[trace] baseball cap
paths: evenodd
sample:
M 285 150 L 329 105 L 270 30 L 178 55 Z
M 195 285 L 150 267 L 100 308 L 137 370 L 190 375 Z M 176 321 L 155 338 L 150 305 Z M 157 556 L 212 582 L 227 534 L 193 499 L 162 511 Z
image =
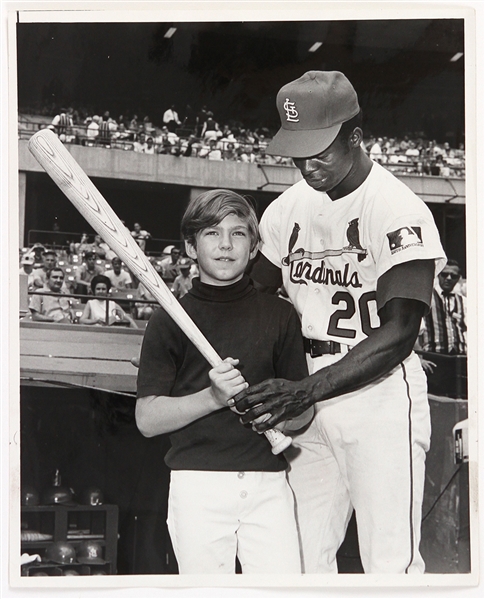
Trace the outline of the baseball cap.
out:
M 33 265 L 34 263 L 35 262 L 33 257 L 29 255 L 25 255 L 21 260 L 21 264 L 23 265 L 28 264 Z
M 268 154 L 286 156 L 297 158 L 317 155 L 331 145 L 337 136 L 342 124 L 357 115 L 360 110 L 357 95 L 351 83 L 343 73 L 336 71 L 309 71 L 299 78 L 283 86 L 278 93 L 276 102 L 282 126 L 266 149 Z

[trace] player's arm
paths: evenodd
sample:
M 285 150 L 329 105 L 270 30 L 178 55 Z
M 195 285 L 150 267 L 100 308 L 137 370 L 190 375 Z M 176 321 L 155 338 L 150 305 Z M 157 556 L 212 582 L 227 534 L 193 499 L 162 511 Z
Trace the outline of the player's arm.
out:
M 429 304 L 434 276 L 434 260 L 422 260 L 395 266 L 379 279 L 377 289 L 377 301 L 379 310 L 380 326 L 336 363 L 322 369 L 299 382 L 293 382 L 282 379 L 271 379 L 242 392 L 237 398 L 236 406 L 239 411 L 246 412 L 242 418 L 243 422 L 250 422 L 262 414 L 268 413 L 272 416 L 264 422 L 256 425 L 257 430 L 262 431 L 272 427 L 278 422 L 302 413 L 309 406 L 358 389 L 370 383 L 399 365 L 411 352 L 420 329 L 421 319 Z
M 275 265 L 260 252 L 258 252 L 257 256 L 252 266 L 250 273 L 255 288 L 262 292 L 274 294 L 282 286 L 282 278 L 281 269 Z
M 228 406 L 227 401 L 248 386 L 241 374 L 235 367 L 239 361 L 228 357 L 224 362 L 210 371 L 209 375 L 211 386 L 196 393 L 180 397 L 162 396 L 151 395 L 137 399 L 135 413 L 136 423 L 141 433 L 147 437 L 168 433 L 179 429 L 204 416 Z

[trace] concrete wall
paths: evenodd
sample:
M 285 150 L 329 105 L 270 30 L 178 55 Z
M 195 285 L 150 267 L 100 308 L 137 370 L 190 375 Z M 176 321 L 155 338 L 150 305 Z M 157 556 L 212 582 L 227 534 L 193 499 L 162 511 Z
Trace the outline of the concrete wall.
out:
M 300 173 L 296 168 L 283 166 L 250 164 L 228 161 L 214 161 L 165 155 L 146 155 L 128 151 L 100 148 L 89 148 L 77 145 L 66 145 L 68 149 L 90 177 L 162 183 L 204 188 L 224 187 L 248 192 L 261 189 L 270 192 L 280 192 L 300 179 Z M 426 202 L 444 202 L 465 203 L 465 180 L 413 175 L 399 175 L 398 177 Z M 39 172 L 43 170 L 28 150 L 27 141 L 19 140 L 19 172 L 31 171 Z

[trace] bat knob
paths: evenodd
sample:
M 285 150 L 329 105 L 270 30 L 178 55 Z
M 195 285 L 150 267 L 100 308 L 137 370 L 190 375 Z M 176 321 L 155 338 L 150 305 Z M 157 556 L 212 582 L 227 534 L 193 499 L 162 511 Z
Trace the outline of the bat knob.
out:
M 264 432 L 266 437 L 270 443 L 272 447 L 272 454 L 276 455 L 282 452 L 289 447 L 292 443 L 291 437 L 284 435 L 281 431 L 274 429 L 270 429 Z

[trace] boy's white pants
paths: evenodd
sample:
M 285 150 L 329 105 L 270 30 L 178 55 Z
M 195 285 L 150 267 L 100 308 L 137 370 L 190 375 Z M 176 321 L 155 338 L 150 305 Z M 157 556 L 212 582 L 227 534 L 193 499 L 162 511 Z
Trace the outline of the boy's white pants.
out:
M 235 573 L 235 555 L 240 561 L 243 574 L 263 573 L 301 574 L 301 565 L 293 495 L 287 481 L 285 472 L 226 472 L 204 471 L 171 471 L 167 524 L 181 574 Z
M 295 495 L 298 522 L 302 543 L 304 573 L 337 573 L 336 553 L 344 539 L 347 526 L 354 507 L 356 515 L 361 560 L 366 573 L 422 573 L 425 565 L 419 552 L 421 516 L 425 470 L 425 456 L 430 440 L 430 419 L 425 376 L 417 356 L 413 354 L 389 374 L 360 390 L 316 404 L 316 415 L 311 425 L 304 433 L 294 436 L 293 447 L 286 453 L 290 464 L 288 479 Z M 309 360 L 310 374 L 336 360 L 334 355 Z

